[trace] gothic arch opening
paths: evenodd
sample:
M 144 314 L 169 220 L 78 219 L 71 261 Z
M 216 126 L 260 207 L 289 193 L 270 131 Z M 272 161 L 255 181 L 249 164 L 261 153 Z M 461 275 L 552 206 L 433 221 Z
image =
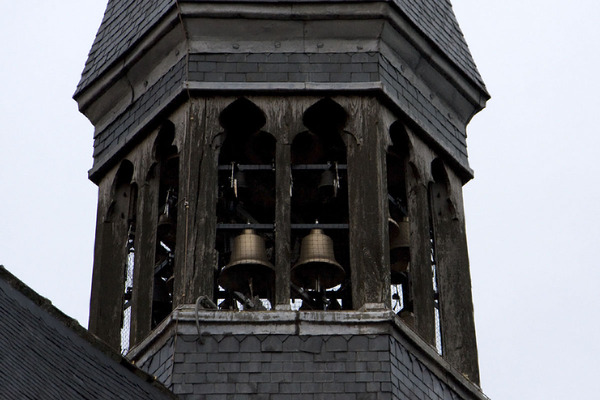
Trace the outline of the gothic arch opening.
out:
M 391 143 L 386 155 L 386 169 L 389 214 L 388 219 L 388 229 L 390 253 L 391 289 L 391 300 L 392 310 L 402 316 L 411 315 L 413 308 L 410 273 L 410 231 L 406 184 L 408 164 L 408 159 L 411 148 L 410 140 L 405 126 L 402 121 L 396 121 L 390 127 L 389 132 Z
M 175 252 L 177 244 L 177 228 L 179 197 L 179 165 L 180 159 L 177 147 L 173 145 L 175 134 L 175 127 L 170 121 L 166 121 L 160 129 L 153 146 L 154 157 L 156 161 L 154 169 L 158 176 L 158 218 L 156 228 L 156 239 L 154 263 L 154 273 L 152 289 L 152 303 L 151 326 L 153 328 L 169 315 L 173 307 Z
M 291 199 L 291 261 L 292 305 L 301 309 L 313 309 L 330 310 L 351 308 L 348 236 L 348 196 L 345 134 L 344 129 L 348 116 L 345 110 L 337 103 L 328 97 L 317 102 L 307 109 L 303 115 L 303 123 L 308 130 L 298 133 L 294 138 L 291 145 L 291 172 L 292 176 Z
M 275 183 L 275 163 L 276 139 L 268 132 L 261 130 L 266 122 L 264 112 L 247 98 L 239 98 L 224 109 L 219 116 L 219 121 L 224 130 L 218 160 L 217 232 L 215 246 L 218 256 L 218 275 L 215 286 L 216 302 L 221 309 L 269 309 L 273 301 L 275 276 L 274 263 L 275 239 L 274 235 L 276 190 Z

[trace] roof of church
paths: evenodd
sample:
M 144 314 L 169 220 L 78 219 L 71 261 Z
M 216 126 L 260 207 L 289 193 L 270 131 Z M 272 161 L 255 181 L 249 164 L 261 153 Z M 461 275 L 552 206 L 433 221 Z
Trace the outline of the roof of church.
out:
M 122 56 L 129 47 L 133 45 L 175 5 L 174 0 L 109 0 L 103 20 L 89 54 L 88 58 L 75 94 L 79 93 L 95 80 L 105 70 Z M 478 84 L 481 88 L 485 87 L 454 14 L 450 0 L 386 0 L 394 3 L 420 31 L 434 43 L 446 56 L 462 70 L 465 75 Z M 260 2 L 270 2 L 278 0 L 260 0 Z M 313 0 L 295 0 L 299 1 L 315 1 Z M 199 0 L 187 0 L 193 2 Z
M 113 351 L 73 320 L 51 305 L 50 301 L 40 296 L 7 271 L 4 267 L 0 265 L 0 371 L 0 392 L 5 399 L 37 399 L 54 398 L 59 399 L 171 399 L 176 398 L 166 388 Z

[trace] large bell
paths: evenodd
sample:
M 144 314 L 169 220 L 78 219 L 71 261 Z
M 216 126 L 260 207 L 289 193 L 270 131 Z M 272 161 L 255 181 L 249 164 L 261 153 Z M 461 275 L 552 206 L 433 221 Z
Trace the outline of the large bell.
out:
M 237 291 L 254 296 L 266 296 L 274 280 L 274 267 L 268 260 L 266 253 L 265 243 L 263 238 L 255 233 L 253 229 L 245 229 L 241 235 L 237 236 L 234 240 L 230 261 L 222 270 L 219 277 L 219 284 L 224 288 L 231 291 Z
M 345 272 L 343 268 L 335 259 L 332 239 L 323 233 L 322 229 L 314 229 L 302 240 L 299 261 L 292 267 L 291 274 L 291 279 L 294 284 L 308 290 L 315 290 L 319 291 L 332 288 L 342 283 L 345 276 Z
M 403 220 L 398 222 L 390 218 L 389 217 L 388 222 L 389 233 L 390 261 L 392 273 L 392 283 L 397 283 L 395 277 L 406 272 L 410 261 L 410 231 L 409 222 L 406 218 Z

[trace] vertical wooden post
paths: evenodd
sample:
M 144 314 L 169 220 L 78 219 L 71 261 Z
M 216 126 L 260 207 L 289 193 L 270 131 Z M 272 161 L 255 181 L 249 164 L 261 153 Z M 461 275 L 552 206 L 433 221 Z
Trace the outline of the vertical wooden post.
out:
M 291 238 L 290 215 L 290 196 L 291 174 L 290 165 L 291 161 L 290 148 L 288 140 L 290 128 L 295 125 L 291 118 L 290 102 L 278 98 L 271 98 L 264 102 L 257 102 L 265 112 L 267 122 L 265 129 L 277 139 L 276 146 L 275 174 L 276 194 L 275 225 L 275 280 L 274 309 L 290 309 L 290 246 Z
M 445 176 L 445 183 L 437 179 L 431 186 L 431 198 L 433 223 L 434 243 L 435 248 L 440 308 L 443 357 L 452 365 L 476 384 L 479 384 L 479 372 L 472 299 L 470 274 L 462 200 L 462 182 L 451 172 Z
M 218 176 L 218 153 L 214 145 L 213 140 L 222 129 L 219 123 L 219 115 L 226 105 L 225 99 L 207 99 L 205 103 L 205 111 L 201 122 L 192 133 L 201 137 L 201 147 L 192 151 L 201 151 L 202 155 L 199 159 L 199 170 L 192 175 L 197 181 L 196 205 L 190 204 L 190 207 L 195 207 L 195 220 L 192 228 L 195 232 L 195 240 L 191 244 L 194 248 L 194 263 L 187 267 L 188 271 L 187 275 L 190 283 L 185 293 L 187 303 L 193 303 L 199 295 L 205 295 L 212 299 L 214 295 L 217 256 L 215 248 L 216 232 L 216 212 Z
M 192 295 L 194 282 L 195 246 L 197 238 L 200 233 L 195 228 L 198 211 L 203 211 L 197 207 L 200 181 L 200 168 L 204 155 L 204 148 L 205 134 L 204 130 L 205 116 L 205 100 L 189 99 L 183 138 L 179 154 L 179 187 L 177 233 L 177 245 L 175 251 L 174 282 L 173 309 L 182 304 L 191 303 L 195 300 Z
M 349 205 L 350 245 L 351 276 L 352 284 L 353 308 L 358 309 L 370 303 L 389 304 L 390 296 L 389 246 L 387 232 L 387 221 L 388 213 L 385 164 L 386 152 L 384 138 L 385 134 L 379 116 L 379 104 L 374 98 L 361 98 L 349 105 L 350 122 L 346 128 L 359 137 L 359 142 L 350 139 L 347 148 Z
M 124 288 L 124 271 L 127 261 L 127 245 L 129 198 L 129 183 L 117 186 L 113 196 L 101 195 L 98 206 L 92 288 L 90 306 L 90 314 L 89 327 L 90 331 L 99 337 L 115 350 L 120 350 L 120 321 L 122 317 Z M 106 186 L 101 189 L 101 193 L 112 190 Z
M 142 251 L 136 251 L 133 283 L 131 324 L 130 347 L 141 341 L 151 331 L 152 317 L 152 308 L 154 273 L 156 241 L 156 229 L 158 221 L 159 183 L 158 172 L 161 168 L 155 164 L 150 170 L 145 181 L 142 185 L 138 199 L 138 215 L 134 248 Z
M 435 323 L 434 300 L 431 252 L 430 230 L 427 183 L 423 182 L 421 176 L 412 164 L 405 162 L 407 201 L 410 229 L 410 276 L 413 300 L 414 330 L 430 345 L 435 346 Z

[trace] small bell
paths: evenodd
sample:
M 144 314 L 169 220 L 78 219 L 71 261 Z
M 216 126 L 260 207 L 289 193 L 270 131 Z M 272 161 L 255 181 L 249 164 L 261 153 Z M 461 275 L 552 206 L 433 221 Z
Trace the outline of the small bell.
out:
M 171 202 L 173 201 L 172 189 L 167 190 L 167 197 L 164 205 L 163 210 L 158 219 L 157 227 L 158 239 L 164 242 L 170 247 L 174 246 L 176 231 L 176 222 L 172 210 Z
M 234 239 L 230 261 L 222 270 L 219 277 L 219 284 L 224 288 L 231 291 L 238 291 L 252 295 L 265 296 L 271 287 L 274 280 L 274 268 L 267 258 L 264 239 L 260 236 L 254 233 L 253 229 L 245 229 L 242 234 L 238 236 Z
M 328 169 L 321 174 L 319 186 L 318 187 L 319 195 L 322 201 L 325 200 L 337 197 L 338 191 L 340 188 L 340 180 L 337 161 L 334 165 L 334 170 Z
M 345 276 L 345 272 L 343 268 L 335 259 L 332 239 L 323 233 L 322 229 L 314 229 L 302 240 L 299 261 L 292 267 L 291 274 L 291 279 L 294 284 L 302 288 L 306 289 L 319 291 L 332 288 L 342 283 Z

